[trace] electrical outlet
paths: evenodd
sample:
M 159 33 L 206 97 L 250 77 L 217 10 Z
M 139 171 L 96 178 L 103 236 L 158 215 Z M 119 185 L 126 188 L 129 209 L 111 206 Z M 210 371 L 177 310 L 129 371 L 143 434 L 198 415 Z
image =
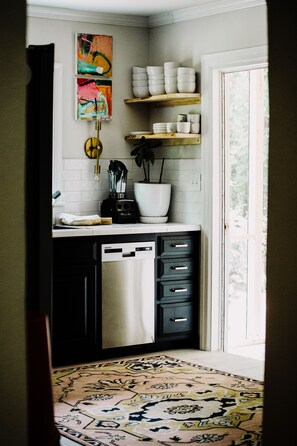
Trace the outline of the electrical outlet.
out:
M 196 186 L 199 191 L 201 190 L 201 174 L 193 173 L 191 179 L 191 185 Z

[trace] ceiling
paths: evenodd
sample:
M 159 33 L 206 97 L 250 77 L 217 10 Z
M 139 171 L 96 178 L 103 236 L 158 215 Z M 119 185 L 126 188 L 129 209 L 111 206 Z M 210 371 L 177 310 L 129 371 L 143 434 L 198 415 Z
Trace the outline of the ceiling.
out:
M 166 12 L 193 7 L 195 7 L 213 2 L 215 0 L 27 0 L 27 5 L 50 7 L 84 11 L 92 11 L 102 13 L 111 13 L 135 15 L 146 16 L 150 16 Z

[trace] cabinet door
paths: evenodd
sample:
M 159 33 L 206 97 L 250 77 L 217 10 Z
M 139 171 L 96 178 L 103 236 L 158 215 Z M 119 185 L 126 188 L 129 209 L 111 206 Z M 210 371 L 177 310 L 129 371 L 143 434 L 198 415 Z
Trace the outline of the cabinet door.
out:
M 54 270 L 53 295 L 53 322 L 52 326 L 53 348 L 53 358 L 55 362 L 63 363 L 71 361 L 76 362 L 88 359 L 94 350 L 96 343 L 96 325 L 97 319 L 96 314 L 97 310 L 96 305 L 96 265 L 73 265 L 58 268 Z

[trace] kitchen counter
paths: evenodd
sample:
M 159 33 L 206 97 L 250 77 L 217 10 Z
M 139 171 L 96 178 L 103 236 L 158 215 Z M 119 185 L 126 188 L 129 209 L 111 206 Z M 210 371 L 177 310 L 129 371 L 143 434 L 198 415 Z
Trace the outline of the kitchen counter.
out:
M 86 236 L 116 235 L 131 234 L 159 233 L 178 232 L 197 231 L 201 229 L 201 225 L 191 224 L 175 223 L 153 224 L 135 223 L 133 224 L 115 224 L 107 225 L 85 226 L 78 226 L 74 228 L 67 227 L 63 228 L 62 226 L 58 229 L 53 229 L 52 234 L 53 238 L 77 237 Z

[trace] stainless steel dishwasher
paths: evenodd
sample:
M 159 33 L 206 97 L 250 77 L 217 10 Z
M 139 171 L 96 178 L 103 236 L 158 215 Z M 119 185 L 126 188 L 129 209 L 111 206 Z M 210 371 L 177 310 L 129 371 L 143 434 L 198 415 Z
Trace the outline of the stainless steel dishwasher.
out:
M 133 243 L 102 244 L 102 349 L 149 343 L 154 342 L 154 297 L 155 281 L 154 272 L 155 242 L 137 242 Z

